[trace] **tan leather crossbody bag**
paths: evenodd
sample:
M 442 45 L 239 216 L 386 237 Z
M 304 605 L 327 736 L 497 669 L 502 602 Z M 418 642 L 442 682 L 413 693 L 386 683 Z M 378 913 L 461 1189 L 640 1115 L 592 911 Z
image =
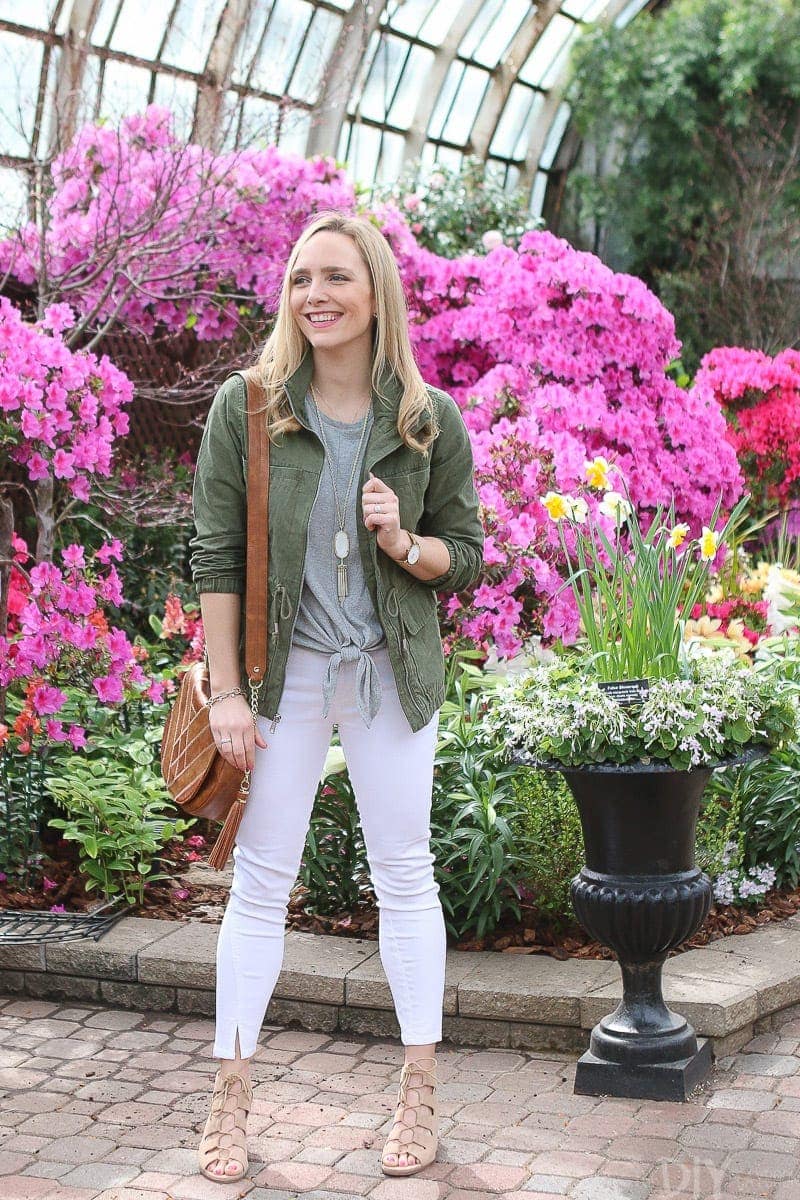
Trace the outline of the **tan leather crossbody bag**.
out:
M 234 844 L 250 789 L 250 771 L 242 772 L 225 760 L 216 746 L 210 724 L 210 683 L 207 655 L 187 668 L 164 726 L 161 750 L 161 773 L 176 804 L 192 816 L 225 822 L 208 860 L 218 870 L 225 864 Z M 267 659 L 269 477 L 269 445 L 263 413 L 256 415 L 255 410 L 263 399 L 263 391 L 251 370 L 240 372 L 246 383 L 248 423 L 246 613 L 245 661 L 254 724 L 258 713 L 258 694 L 266 679 Z

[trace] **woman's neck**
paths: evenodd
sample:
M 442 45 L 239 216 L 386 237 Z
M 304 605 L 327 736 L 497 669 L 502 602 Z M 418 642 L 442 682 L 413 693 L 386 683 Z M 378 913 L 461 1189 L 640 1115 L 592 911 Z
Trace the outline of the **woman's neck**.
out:
M 314 355 L 314 366 L 312 382 L 317 401 L 333 416 L 346 420 L 350 419 L 353 413 L 360 412 L 371 395 L 371 361 L 350 355 L 345 358 L 316 351 Z

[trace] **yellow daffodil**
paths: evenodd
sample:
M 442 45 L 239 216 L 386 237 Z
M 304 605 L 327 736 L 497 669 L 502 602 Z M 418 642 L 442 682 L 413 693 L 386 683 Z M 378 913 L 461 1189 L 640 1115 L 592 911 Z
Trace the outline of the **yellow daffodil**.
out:
M 572 502 L 570 498 L 554 491 L 549 491 L 542 499 L 542 503 L 553 521 L 557 521 L 570 516 Z
M 703 561 L 711 561 L 715 556 L 719 548 L 719 534 L 705 526 L 703 526 L 700 542 L 700 556 Z
M 689 533 L 689 525 L 685 523 L 679 523 L 671 530 L 668 539 L 668 543 L 670 547 L 676 549 L 682 545 Z
M 610 490 L 605 493 L 602 501 L 598 507 L 600 512 L 604 515 L 613 518 L 619 524 L 625 523 L 632 510 L 630 504 L 620 493 Z
M 585 461 L 584 466 L 586 477 L 590 486 L 599 490 L 606 490 L 609 486 L 609 474 L 611 467 L 607 459 L 602 456 L 597 456 L 591 461 Z

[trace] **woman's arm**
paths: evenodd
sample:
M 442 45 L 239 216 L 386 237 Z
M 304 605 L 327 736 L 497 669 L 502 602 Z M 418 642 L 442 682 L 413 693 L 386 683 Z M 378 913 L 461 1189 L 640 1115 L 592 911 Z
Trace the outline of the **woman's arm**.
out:
M 241 686 L 238 658 L 238 646 L 240 626 L 241 595 L 237 593 L 203 592 L 199 597 L 208 659 L 210 690 L 213 695 Z

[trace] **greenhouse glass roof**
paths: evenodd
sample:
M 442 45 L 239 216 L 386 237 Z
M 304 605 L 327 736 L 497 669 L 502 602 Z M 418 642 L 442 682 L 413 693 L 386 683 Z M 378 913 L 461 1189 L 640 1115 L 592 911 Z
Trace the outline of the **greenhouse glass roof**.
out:
M 26 193 L 25 169 L 52 156 L 83 121 L 104 117 L 113 120 L 155 102 L 172 107 L 185 136 L 218 149 L 270 143 L 304 154 L 332 154 L 346 163 L 352 176 L 366 186 L 392 181 L 408 159 L 457 167 L 465 155 L 478 155 L 507 187 L 524 187 L 530 195 L 532 212 L 539 214 L 570 117 L 562 94 L 569 51 L 585 25 L 603 18 L 625 24 L 658 0 L 323 0 L 25 0 L 0 0 L 0 216 L 18 211 Z

